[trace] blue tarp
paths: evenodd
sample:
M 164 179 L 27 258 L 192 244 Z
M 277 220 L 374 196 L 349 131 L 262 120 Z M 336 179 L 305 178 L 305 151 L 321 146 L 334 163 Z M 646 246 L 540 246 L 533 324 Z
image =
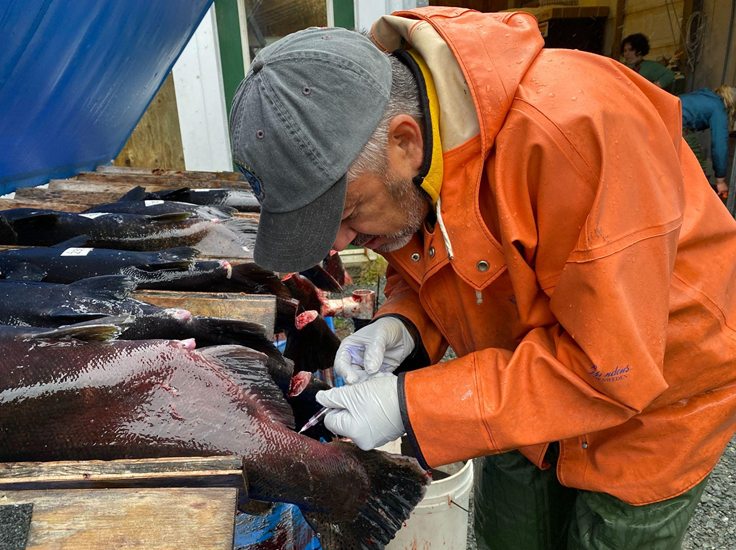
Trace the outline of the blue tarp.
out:
M 213 0 L 0 0 L 0 195 L 20 187 L 42 184 L 53 178 L 69 177 L 83 170 L 90 170 L 115 158 L 119 153 L 211 4 Z

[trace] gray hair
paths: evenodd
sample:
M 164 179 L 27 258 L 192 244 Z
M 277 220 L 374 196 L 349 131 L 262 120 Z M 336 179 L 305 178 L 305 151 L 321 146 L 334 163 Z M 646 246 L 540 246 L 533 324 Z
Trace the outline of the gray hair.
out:
M 417 83 L 410 69 L 395 57 L 389 54 L 392 70 L 392 82 L 389 102 L 381 120 L 361 153 L 348 169 L 348 182 L 352 181 L 367 173 L 385 176 L 388 166 L 387 150 L 388 140 L 388 127 L 392 119 L 399 115 L 404 114 L 408 115 L 415 119 L 424 133 L 423 116 Z

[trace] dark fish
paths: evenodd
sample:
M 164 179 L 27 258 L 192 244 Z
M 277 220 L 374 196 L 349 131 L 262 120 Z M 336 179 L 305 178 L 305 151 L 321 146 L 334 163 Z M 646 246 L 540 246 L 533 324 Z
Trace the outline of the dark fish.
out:
M 233 258 L 251 258 L 257 229 L 249 220 L 234 220 L 225 227 L 217 220 L 193 219 L 189 213 L 175 213 L 156 216 L 147 216 L 131 214 L 87 213 L 80 214 L 34 209 L 13 209 L 0 212 L 0 216 L 13 230 L 15 239 L 0 230 L 0 244 L 30 246 L 51 246 L 84 235 L 88 247 L 138 251 L 152 251 L 183 246 L 196 246 L 202 255 Z
M 59 283 L 70 283 L 86 278 L 102 275 L 122 274 L 130 276 L 139 284 L 157 278 L 160 273 L 186 269 L 197 255 L 198 250 L 187 247 L 182 247 L 155 252 L 142 252 L 111 250 L 86 247 L 86 238 L 81 237 L 47 248 L 27 248 L 0 252 L 0 278 L 19 280 L 39 281 Z
M 306 371 L 311 372 L 327 369 L 332 367 L 340 344 L 340 340 L 327 324 L 324 318 L 315 311 L 306 311 L 297 316 L 294 328 L 286 329 L 287 341 L 284 356 L 290 359 L 294 362 L 296 372 Z
M 322 265 L 327 273 L 331 275 L 338 283 L 339 285 L 344 286 L 353 282 L 346 270 L 338 252 L 334 250 L 331 250 L 328 256 L 323 260 Z
M 292 297 L 298 300 L 300 305 L 300 312 L 313 310 L 319 313 L 322 311 L 323 303 L 323 299 L 318 288 L 306 277 L 297 273 L 286 275 L 282 280 L 291 293 Z
M 213 206 L 229 206 L 241 212 L 260 212 L 260 204 L 252 192 L 240 189 L 214 189 L 203 188 L 199 189 L 183 188 L 181 189 L 160 191 L 152 192 L 145 196 L 147 200 L 168 200 L 200 205 Z
M 38 339 L 0 333 L 3 357 L 0 361 L 0 461 L 97 460 L 234 454 L 242 457 L 251 500 L 295 503 L 317 532 L 324 550 L 377 549 L 388 543 L 423 496 L 426 473 L 412 460 L 375 451 L 365 452 L 346 442 L 322 443 L 294 433 L 292 412 L 268 374 L 262 354 L 239 346 L 220 346 L 194 350 L 194 341 L 94 342 L 49 340 L 38 346 Z
M 0 325 L 47 327 L 59 327 L 107 317 L 129 316 L 131 320 L 122 330 L 121 338 L 128 340 L 161 339 L 180 339 L 195 338 L 200 346 L 228 344 L 243 345 L 260 351 L 279 363 L 284 363 L 284 359 L 267 336 L 262 325 L 241 320 L 219 319 L 192 315 L 188 310 L 163 308 L 130 298 L 136 283 L 128 277 L 121 275 L 95 277 L 78 281 L 69 285 L 20 281 L 0 281 Z M 289 386 L 293 366 L 287 375 L 279 373 L 281 385 Z
M 342 285 L 336 281 L 334 277 L 327 272 L 320 264 L 307 270 L 302 271 L 299 273 L 308 279 L 318 288 L 326 292 L 335 292 L 337 293 L 342 292 Z
M 184 212 L 200 219 L 212 219 L 225 220 L 231 218 L 237 210 L 223 205 L 218 207 L 197 205 L 173 201 L 153 200 L 144 200 L 145 190 L 139 188 L 142 193 L 140 198 L 125 200 L 125 196 L 117 202 L 97 205 L 86 210 L 85 213 L 124 213 L 146 215 L 159 215 Z

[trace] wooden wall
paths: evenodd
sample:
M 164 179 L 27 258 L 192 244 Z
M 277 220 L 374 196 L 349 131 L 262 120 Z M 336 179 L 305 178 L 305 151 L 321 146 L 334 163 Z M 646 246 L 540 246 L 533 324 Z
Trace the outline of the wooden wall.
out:
M 114 163 L 116 166 L 120 166 L 185 170 L 185 164 L 173 77 L 170 73 Z

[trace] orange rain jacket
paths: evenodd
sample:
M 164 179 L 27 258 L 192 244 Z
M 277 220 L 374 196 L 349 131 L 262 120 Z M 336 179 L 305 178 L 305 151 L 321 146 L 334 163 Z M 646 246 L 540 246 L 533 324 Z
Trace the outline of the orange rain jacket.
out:
M 378 315 L 397 314 L 413 322 L 432 364 L 440 361 L 449 342 L 460 358 L 402 374 L 399 390 L 406 426 L 422 461 L 431 466 L 517 449 L 543 469 L 547 442 L 560 441 L 558 479 L 567 486 L 610 494 L 638 506 L 674 497 L 697 484 L 712 470 L 734 432 L 736 421 L 736 224 L 708 184 L 695 157 L 681 138 L 680 102 L 614 60 L 578 51 L 545 49 L 534 17 L 523 13 L 486 14 L 454 8 L 426 8 L 384 16 L 373 25 L 374 38 L 384 49 L 413 48 L 423 56 L 435 81 L 439 100 L 444 169 L 440 208 L 452 260 L 439 224 L 416 235 L 407 246 L 389 255 L 388 300 Z

